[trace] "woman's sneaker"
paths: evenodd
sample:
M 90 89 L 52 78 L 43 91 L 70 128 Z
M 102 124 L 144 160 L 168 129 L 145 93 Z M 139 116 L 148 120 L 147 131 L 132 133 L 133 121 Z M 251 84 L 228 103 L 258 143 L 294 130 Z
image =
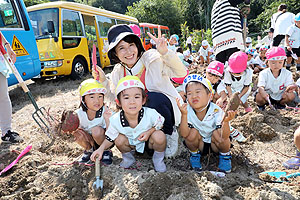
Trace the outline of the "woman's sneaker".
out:
M 218 168 L 221 169 L 219 170 L 223 172 L 230 173 L 231 171 L 231 157 L 233 157 L 229 154 L 230 155 L 223 155 L 219 154 L 219 163 Z
M 23 142 L 23 140 L 19 135 L 18 133 L 14 132 L 13 132 L 9 130 L 5 135 L 1 137 L 2 141 L 6 143 L 16 143 Z
M 232 127 L 230 127 L 230 137 L 235 140 L 241 143 L 245 143 L 247 139 L 243 136 L 243 134 L 236 129 Z
M 201 171 L 202 170 L 201 159 L 201 154 L 200 152 L 196 153 L 190 152 L 190 164 L 193 169 L 193 170 L 197 171 Z
M 176 156 L 178 148 L 178 142 L 179 136 L 178 134 L 177 129 L 175 126 L 172 133 L 172 135 L 166 135 L 167 143 L 165 153 L 165 158 L 174 158 Z

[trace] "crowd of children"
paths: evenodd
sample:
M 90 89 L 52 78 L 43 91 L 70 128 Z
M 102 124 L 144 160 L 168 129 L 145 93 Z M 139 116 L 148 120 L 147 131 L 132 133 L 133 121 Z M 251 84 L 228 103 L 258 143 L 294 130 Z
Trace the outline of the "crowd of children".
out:
M 112 160 L 112 154 L 109 148 L 114 145 L 118 148 L 122 155 L 123 160 L 119 166 L 129 169 L 135 161 L 134 152 L 145 153 L 152 156 L 154 168 L 157 172 L 165 172 L 167 168 L 164 162 L 164 158 L 175 157 L 178 146 L 178 128 L 184 144 L 191 154 L 189 160 L 192 168 L 197 171 L 202 170 L 201 157 L 211 152 L 218 154 L 219 158 L 218 169 L 227 173 L 231 171 L 231 155 L 230 151 L 231 139 L 235 139 L 239 142 L 245 142 L 246 138 L 236 129 L 231 126 L 230 122 L 235 116 L 238 111 L 230 111 L 224 112 L 230 98 L 236 92 L 246 113 L 253 111 L 247 101 L 252 92 L 258 109 L 263 111 L 268 104 L 276 109 L 283 109 L 289 103 L 298 99 L 298 87 L 294 82 L 289 66 L 290 62 L 289 56 L 295 53 L 299 58 L 300 38 L 300 12 L 295 18 L 295 25 L 289 29 L 286 35 L 286 48 L 270 46 L 271 30 L 267 39 L 259 40 L 257 45 L 253 49 L 251 38 L 246 39 L 247 50 L 234 52 L 225 64 L 211 59 L 212 52 L 208 41 L 203 40 L 197 56 L 191 52 L 192 36 L 188 39 L 186 52 L 178 45 L 179 37 L 173 34 L 168 41 L 162 36 L 159 29 L 157 38 L 148 32 L 149 37 L 156 43 L 156 49 L 145 51 L 140 40 L 127 25 L 116 25 L 110 28 L 108 35 L 109 46 L 108 53 L 109 58 L 117 63 L 108 80 L 99 66 L 93 73 L 94 78 L 99 77 L 100 83 L 96 80 L 86 80 L 80 85 L 81 107 L 76 111 L 80 119 L 80 129 L 91 134 L 95 142 L 93 146 L 78 142 L 86 151 L 81 161 L 100 159 L 106 164 L 110 164 Z M 110 100 L 115 102 L 119 110 L 113 113 L 104 105 L 104 94 Z M 289 169 L 300 165 L 300 158 L 296 157 L 283 164 Z M 252 91 L 252 78 L 254 73 L 258 74 L 257 91 Z M 193 72 L 194 63 L 200 64 L 203 74 L 199 74 L 197 70 Z M 295 143 L 299 149 L 299 129 L 295 134 Z M 297 60 L 296 66 L 298 71 L 300 65 Z M 204 67 L 205 62 L 208 66 Z M 300 154 L 298 149 L 297 156 Z

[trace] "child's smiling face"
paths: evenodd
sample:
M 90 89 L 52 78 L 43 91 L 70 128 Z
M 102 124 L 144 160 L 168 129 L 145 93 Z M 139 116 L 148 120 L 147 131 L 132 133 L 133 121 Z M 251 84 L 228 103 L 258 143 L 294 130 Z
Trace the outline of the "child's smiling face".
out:
M 190 82 L 186 87 L 187 100 L 192 108 L 198 110 L 202 109 L 207 105 L 210 100 L 211 96 L 211 93 L 208 93 L 206 87 L 200 83 L 196 82 Z
M 146 101 L 146 98 L 143 98 L 142 89 L 137 87 L 132 87 L 134 88 L 129 88 L 122 91 L 120 95 L 120 99 L 119 106 L 121 107 L 125 114 L 132 115 L 138 115 L 139 111 L 140 111 L 143 105 Z
M 221 77 L 210 72 L 207 72 L 206 70 L 206 78 L 213 84 L 217 83 L 221 78 Z
M 103 106 L 104 102 L 104 95 L 101 93 L 92 93 L 94 94 L 89 94 L 85 95 L 84 101 L 88 109 L 93 111 L 97 111 Z

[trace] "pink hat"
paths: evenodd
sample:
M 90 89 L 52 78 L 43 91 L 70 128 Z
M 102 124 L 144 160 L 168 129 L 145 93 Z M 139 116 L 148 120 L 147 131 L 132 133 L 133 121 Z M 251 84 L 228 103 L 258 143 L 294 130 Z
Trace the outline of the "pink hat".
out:
M 129 25 L 132 30 L 134 33 L 135 34 L 139 37 L 141 36 L 140 31 L 140 27 L 138 25 L 134 24 L 131 24 Z
M 189 70 L 187 70 L 187 74 L 183 77 L 177 78 L 171 78 L 172 81 L 176 83 L 183 84 L 184 79 L 188 76 L 189 72 Z
M 247 54 L 241 51 L 240 51 L 233 53 L 229 58 L 229 64 L 228 68 L 229 72 L 234 73 L 240 73 L 246 70 L 247 66 L 247 61 L 248 57 Z
M 286 54 L 284 49 L 280 47 L 274 47 L 270 48 L 266 53 L 266 56 L 267 60 L 282 60 L 287 59 Z
M 220 77 L 224 76 L 223 75 L 224 68 L 224 64 L 218 61 L 214 61 L 210 63 L 206 70 L 206 71 L 216 75 Z

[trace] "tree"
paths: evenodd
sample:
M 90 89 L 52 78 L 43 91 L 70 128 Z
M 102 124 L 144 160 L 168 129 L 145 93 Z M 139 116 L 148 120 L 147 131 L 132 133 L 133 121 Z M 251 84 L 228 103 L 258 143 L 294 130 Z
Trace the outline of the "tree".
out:
M 182 17 L 180 14 L 181 12 L 179 7 L 177 7 L 177 1 L 169 0 L 141 0 L 141 1 L 133 3 L 133 5 L 128 7 L 128 12 L 125 14 L 135 17 L 140 21 L 138 22 L 145 22 L 157 24 L 164 25 L 168 26 L 171 30 L 171 33 L 175 33 L 179 34 L 180 32 L 180 24 L 183 22 Z

